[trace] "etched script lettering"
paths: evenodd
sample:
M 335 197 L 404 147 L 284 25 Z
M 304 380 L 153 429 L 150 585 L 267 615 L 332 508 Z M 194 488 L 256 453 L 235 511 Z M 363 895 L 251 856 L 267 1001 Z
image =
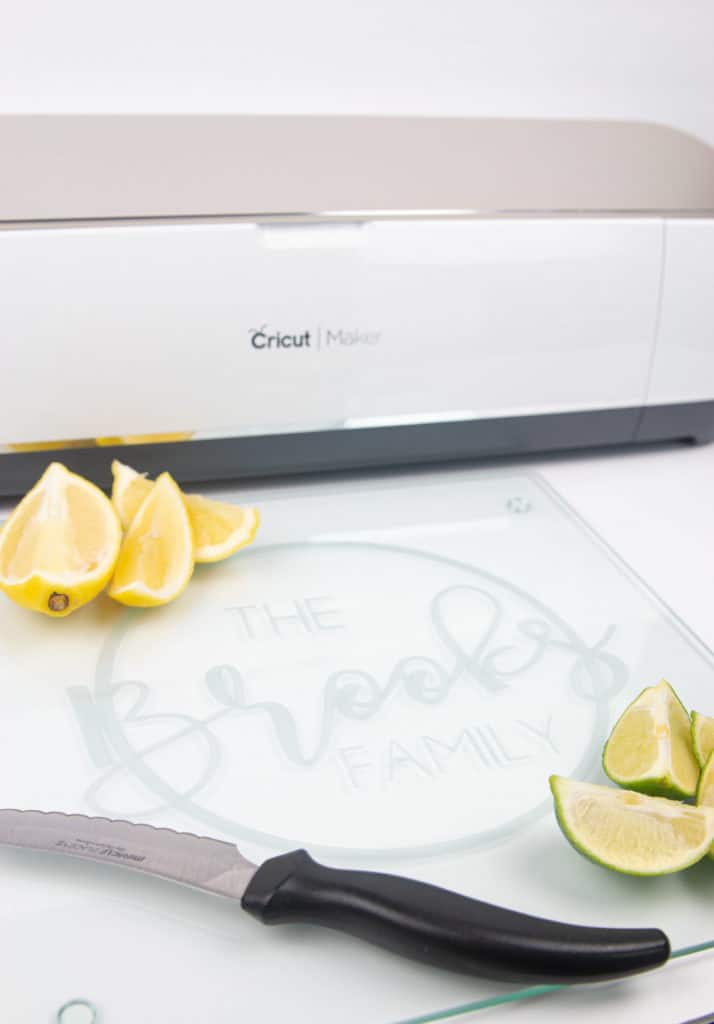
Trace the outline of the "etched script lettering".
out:
M 224 833 L 272 842 L 269 829 L 256 830 L 243 815 L 242 782 L 257 779 L 277 809 L 291 801 L 312 801 L 328 822 L 333 800 L 343 799 L 374 824 L 410 805 L 413 815 L 423 799 L 453 799 L 454 783 L 478 780 L 486 809 L 491 780 L 507 787 L 512 803 L 469 841 L 503 833 L 510 823 L 541 814 L 547 791 L 531 782 L 562 762 L 576 766 L 595 749 L 609 716 L 608 702 L 628 681 L 627 667 L 611 648 L 616 627 L 608 626 L 588 642 L 537 600 L 490 575 L 433 556 L 403 551 L 400 555 L 432 561 L 423 578 L 453 583 L 410 595 L 377 649 L 364 625 L 374 621 L 375 610 L 360 618 L 359 594 L 318 589 L 290 593 L 273 586 L 264 597 L 254 587 L 245 589 L 246 601 L 229 597 L 213 613 L 222 653 L 202 666 L 194 654 L 177 690 L 189 704 L 177 710 L 168 681 L 151 685 L 141 675 L 141 656 L 116 654 L 136 619 L 127 618 L 101 661 L 93 689 L 78 684 L 67 689 L 70 702 L 95 771 L 85 799 L 93 811 L 111 816 L 149 815 L 170 809 Z M 559 700 L 572 707 L 583 738 L 573 743 Z M 232 787 L 233 799 L 214 799 L 221 786 Z M 349 549 L 360 559 L 371 546 L 354 543 Z M 543 703 L 537 695 L 543 680 L 552 680 Z M 269 653 L 278 644 L 280 654 L 263 661 L 262 644 Z M 212 651 L 210 631 L 199 650 Z M 290 665 L 297 657 L 294 689 Z M 108 849 L 101 856 L 122 858 Z M 413 834 L 423 827 L 415 817 Z M 391 593 L 399 593 L 395 575 Z

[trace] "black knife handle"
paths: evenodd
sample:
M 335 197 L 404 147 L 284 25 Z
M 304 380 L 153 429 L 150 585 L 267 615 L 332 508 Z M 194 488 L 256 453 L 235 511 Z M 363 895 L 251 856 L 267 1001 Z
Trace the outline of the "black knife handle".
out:
M 469 898 L 447 890 L 402 877 L 363 871 L 330 869 L 315 862 L 303 849 L 269 859 L 257 870 L 242 899 L 242 907 L 264 924 L 295 922 L 317 924 L 342 931 L 402 955 L 441 968 L 508 981 L 565 983 L 595 981 L 636 973 L 665 963 L 671 950 L 666 935 L 658 929 L 614 929 L 577 926 L 534 917 Z

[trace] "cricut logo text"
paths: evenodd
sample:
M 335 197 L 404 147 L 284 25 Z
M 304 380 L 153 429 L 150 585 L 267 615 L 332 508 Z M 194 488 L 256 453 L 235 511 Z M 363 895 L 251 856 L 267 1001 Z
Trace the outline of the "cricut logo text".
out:
M 299 334 L 291 333 L 283 333 L 279 331 L 270 332 L 265 324 L 260 329 L 251 331 L 251 346 L 256 349 L 272 349 L 305 348 L 310 347 L 311 335 L 309 329 Z
M 251 348 L 260 351 L 273 351 L 291 349 L 337 350 L 347 348 L 378 345 L 381 340 L 381 331 L 327 326 L 319 323 L 310 329 L 285 331 L 274 329 L 265 324 L 257 328 L 251 328 L 248 335 Z

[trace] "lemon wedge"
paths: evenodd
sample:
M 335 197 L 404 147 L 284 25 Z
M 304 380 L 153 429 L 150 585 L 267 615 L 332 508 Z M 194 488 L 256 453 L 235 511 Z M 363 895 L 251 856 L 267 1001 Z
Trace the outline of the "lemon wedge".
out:
M 13 600 L 24 607 L 56 617 L 66 616 L 92 599 L 105 587 L 115 567 L 121 543 L 121 528 L 119 520 L 109 500 L 96 486 L 55 462 L 50 465 L 38 482 L 21 501 L 7 520 L 0 536 L 0 588 Z
M 182 493 L 169 473 L 164 473 L 157 480 L 138 509 L 124 538 L 108 593 L 115 600 L 126 605 L 146 607 L 166 604 L 179 596 L 188 583 L 193 572 L 195 541 Z
M 259 524 L 259 513 L 255 507 L 241 507 L 188 493 L 184 498 L 195 534 L 196 544 L 196 561 L 203 563 L 223 560 L 251 542 L 255 537 Z
M 184 498 L 195 537 L 195 561 L 200 563 L 221 561 L 251 542 L 255 536 L 260 522 L 258 510 L 253 507 L 242 507 L 210 499 L 194 494 L 185 494 Z M 124 527 L 130 525 L 143 501 L 154 486 L 153 482 L 118 460 L 114 460 L 112 467 L 113 478 L 112 501 Z
M 113 483 L 111 497 L 112 503 L 124 528 L 128 528 L 135 516 L 139 508 L 152 489 L 153 482 L 127 465 L 115 460 L 112 463 Z

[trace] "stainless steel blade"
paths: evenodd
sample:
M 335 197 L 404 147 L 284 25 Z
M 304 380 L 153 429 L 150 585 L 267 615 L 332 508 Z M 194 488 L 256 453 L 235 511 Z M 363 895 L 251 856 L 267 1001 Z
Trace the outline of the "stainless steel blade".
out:
M 258 868 L 241 855 L 236 846 L 226 842 L 148 825 L 76 814 L 0 809 L 0 844 L 64 854 L 127 867 L 234 899 L 240 899 Z

